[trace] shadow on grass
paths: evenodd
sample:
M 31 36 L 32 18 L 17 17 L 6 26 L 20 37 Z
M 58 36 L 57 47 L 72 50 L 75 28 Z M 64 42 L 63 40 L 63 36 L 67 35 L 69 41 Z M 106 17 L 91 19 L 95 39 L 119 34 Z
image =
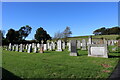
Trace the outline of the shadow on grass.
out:
M 2 69 L 2 80 L 24 80 L 19 77 L 15 75 L 7 70 L 3 68 Z
M 109 55 L 108 58 L 120 58 L 120 56 L 119 55 L 115 56 L 116 55 L 112 56 L 114 55 Z

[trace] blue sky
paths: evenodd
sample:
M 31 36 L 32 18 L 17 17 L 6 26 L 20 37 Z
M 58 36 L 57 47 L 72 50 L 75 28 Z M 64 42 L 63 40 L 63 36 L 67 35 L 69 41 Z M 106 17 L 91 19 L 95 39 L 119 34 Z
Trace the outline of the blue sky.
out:
M 2 5 L 2 29 L 6 31 L 7 34 L 8 29 L 12 28 L 16 30 L 19 30 L 21 26 L 29 25 L 32 27 L 32 31 L 26 39 L 34 39 L 34 35 L 36 31 L 39 27 L 43 27 L 53 38 L 55 32 L 62 31 L 68 26 L 70 27 L 73 34 L 70 36 L 78 36 L 91 35 L 94 30 L 99 28 L 104 27 L 108 28 L 109 27 L 113 27 L 118 25 L 118 3 L 116 2 L 3 2 Z

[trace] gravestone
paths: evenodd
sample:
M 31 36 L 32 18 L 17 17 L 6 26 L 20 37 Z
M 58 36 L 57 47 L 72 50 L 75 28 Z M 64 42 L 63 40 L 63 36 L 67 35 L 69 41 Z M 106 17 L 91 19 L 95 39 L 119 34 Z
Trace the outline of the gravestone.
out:
M 15 51 L 15 45 L 12 46 L 12 51 Z
M 92 36 L 89 36 L 88 40 L 88 44 L 92 44 Z
M 49 46 L 49 50 L 52 51 L 53 49 L 53 47 L 51 43 Z
M 63 41 L 62 45 L 62 49 L 65 49 L 65 42 Z
M 52 40 L 51 45 L 52 43 L 52 48 L 54 51 L 55 48 L 55 44 Z
M 35 43 L 32 43 L 32 48 L 36 47 L 35 46 Z
M 37 48 L 41 47 L 40 46 L 39 42 L 38 44 L 37 42 Z
M 108 45 L 110 45 L 111 41 L 109 39 L 108 41 Z
M 99 57 L 109 58 L 108 57 L 108 55 L 107 44 L 89 44 L 88 47 L 88 56 Z
M 77 41 L 77 48 L 80 49 L 81 47 L 81 43 L 78 39 Z
M 68 51 L 71 51 L 71 39 L 68 44 Z
M 19 52 L 22 52 L 23 51 L 23 47 L 22 49 L 23 45 L 21 43 L 20 46 Z
M 100 44 L 104 44 L 104 40 L 102 38 L 100 41 Z
M 20 50 L 19 49 L 18 44 L 16 44 L 16 51 Z
M 51 42 L 47 40 L 47 49 L 49 49 L 50 43 Z
M 70 51 L 70 56 L 77 56 L 77 44 L 76 40 L 71 40 L 70 45 L 71 43 L 71 51 L 70 49 L 71 53 Z
M 55 51 L 62 51 L 62 41 L 60 40 L 58 40 L 57 45 L 57 50 Z
M 31 53 L 32 51 L 32 47 L 30 43 L 28 46 L 28 48 L 27 53 Z
M 37 53 L 37 46 L 34 45 L 34 53 Z
M 47 44 L 44 44 L 44 51 L 48 50 L 47 49 Z
M 118 41 L 118 47 L 120 47 L 120 38 Z
M 44 41 L 42 39 L 40 46 L 40 53 L 44 53 L 44 44 L 43 43 Z
M 111 40 L 111 45 L 114 45 L 114 40 Z
M 11 43 L 9 43 L 9 51 L 13 50 L 12 49 Z
M 87 45 L 86 40 L 84 38 L 82 41 L 82 49 L 80 50 L 87 50 L 87 47 L 86 49 Z
M 108 42 L 104 37 L 103 41 L 105 42 L 103 43 L 108 45 Z

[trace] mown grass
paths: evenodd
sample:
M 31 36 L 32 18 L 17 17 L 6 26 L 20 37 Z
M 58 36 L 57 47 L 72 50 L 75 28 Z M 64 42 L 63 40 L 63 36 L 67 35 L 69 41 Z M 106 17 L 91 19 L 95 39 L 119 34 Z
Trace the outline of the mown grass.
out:
M 92 38 L 102 38 L 109 39 L 112 40 L 110 39 L 116 40 L 116 38 L 120 35 L 92 35 Z M 80 40 L 84 39 L 83 38 L 87 40 L 89 36 L 77 36 L 75 37 L 71 37 L 67 39 L 71 40 L 75 40 L 74 39 Z
M 33 53 L 19 52 L 7 51 L 3 50 L 2 56 L 3 60 L 2 67 L 6 70 L 7 70 L 17 76 L 21 78 L 108 78 L 115 67 L 116 66 L 119 59 L 117 56 L 118 56 L 119 53 L 110 53 L 111 56 L 116 56 L 116 57 L 106 58 L 88 57 L 87 54 L 89 52 L 85 51 L 82 51 L 78 49 L 78 52 L 79 56 L 69 56 L 69 52 L 66 50 L 62 52 L 50 51 L 44 51 L 46 52 L 42 54 L 40 53 Z M 5 73 L 7 77 L 10 74 Z

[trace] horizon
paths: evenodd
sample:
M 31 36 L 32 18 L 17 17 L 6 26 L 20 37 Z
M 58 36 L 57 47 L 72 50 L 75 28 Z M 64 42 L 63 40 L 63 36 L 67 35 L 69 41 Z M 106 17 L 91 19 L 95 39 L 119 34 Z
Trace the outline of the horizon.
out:
M 118 2 L 9 2 L 3 2 L 2 5 L 3 23 L 2 27 L 5 31 L 7 34 L 8 29 L 13 28 L 14 30 L 18 30 L 23 26 L 28 25 L 32 27 L 32 30 L 28 37 L 27 36 L 26 40 L 30 40 L 34 39 L 34 35 L 39 27 L 41 27 L 45 30 L 46 30 L 48 34 L 50 34 L 51 37 L 53 37 L 55 33 L 59 31 L 61 32 L 67 27 L 65 26 L 69 26 L 73 34 L 70 36 L 78 36 L 93 35 L 92 32 L 97 29 L 103 27 L 109 28 L 113 27 L 118 26 Z

